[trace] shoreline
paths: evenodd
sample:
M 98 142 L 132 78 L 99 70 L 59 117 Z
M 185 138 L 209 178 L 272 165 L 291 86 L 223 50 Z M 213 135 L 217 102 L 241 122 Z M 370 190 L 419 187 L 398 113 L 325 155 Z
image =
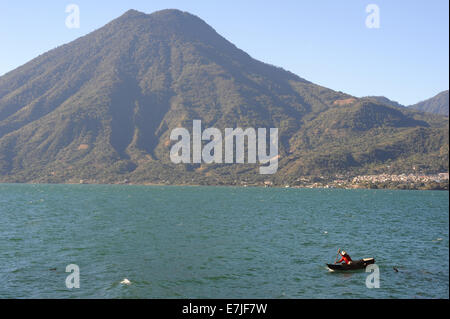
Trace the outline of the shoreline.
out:
M 401 184 L 407 187 L 380 187 L 375 184 L 373 185 L 353 185 L 345 187 L 341 186 L 337 187 L 328 185 L 317 185 L 313 186 L 309 185 L 301 186 L 279 185 L 273 185 L 267 186 L 259 184 L 238 185 L 232 184 L 178 184 L 156 183 L 134 183 L 132 182 L 100 183 L 84 181 L 83 183 L 67 182 L 60 183 L 42 182 L 4 182 L 0 181 L 0 185 L 78 185 L 86 185 L 109 186 L 156 186 L 160 187 L 162 186 L 171 187 L 169 186 L 178 187 L 224 187 L 247 188 L 266 188 L 289 189 L 313 189 L 330 190 L 334 189 L 347 190 L 356 190 L 360 189 L 369 190 L 395 190 L 440 191 L 449 191 L 448 182 L 443 184 L 447 187 L 433 188 L 427 188 L 425 183 L 425 187 L 416 187 L 412 184 Z

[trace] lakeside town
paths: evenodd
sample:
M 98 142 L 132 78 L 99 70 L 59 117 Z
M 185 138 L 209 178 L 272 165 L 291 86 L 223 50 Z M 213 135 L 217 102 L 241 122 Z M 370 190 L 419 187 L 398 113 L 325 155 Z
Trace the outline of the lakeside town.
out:
M 292 185 L 285 185 L 286 188 L 333 188 L 356 189 L 360 188 L 371 189 L 391 189 L 444 190 L 449 190 L 449 173 L 448 173 L 429 174 L 431 175 L 419 174 L 389 174 L 367 175 L 361 175 L 353 177 L 347 177 L 336 175 L 336 179 L 331 179 L 323 177 L 315 178 L 309 178 L 305 177 L 297 179 Z M 263 183 L 265 187 L 275 186 L 270 180 Z
M 173 184 L 166 180 L 155 183 L 136 183 L 126 179 L 120 182 L 114 182 L 110 184 L 135 185 L 151 185 L 156 186 L 167 185 L 190 186 L 230 186 L 253 187 L 315 188 L 322 188 L 331 189 L 335 188 L 346 189 L 392 189 L 415 190 L 449 190 L 449 173 L 425 174 L 385 174 L 364 175 L 352 176 L 335 175 L 334 178 L 322 176 L 314 177 L 299 177 L 289 184 L 278 181 L 267 180 L 265 181 L 251 182 L 244 180 L 239 181 L 237 180 L 227 183 L 223 182 L 213 183 L 202 180 L 197 182 L 193 179 L 191 183 L 186 183 Z M 104 184 L 95 180 L 79 180 L 80 184 Z M 69 180 L 68 184 L 79 184 L 74 180 Z

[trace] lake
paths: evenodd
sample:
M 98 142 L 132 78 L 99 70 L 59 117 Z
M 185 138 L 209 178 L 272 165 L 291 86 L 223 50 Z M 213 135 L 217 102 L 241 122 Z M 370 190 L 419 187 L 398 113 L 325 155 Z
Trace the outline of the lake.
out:
M 2 246 L 0 253 L 0 298 L 449 298 L 449 193 L 437 191 L 361 190 L 169 186 L 93 185 L 54 185 L 0 184 L 0 234 Z M 367 271 L 329 272 L 325 264 L 334 262 L 338 248 L 344 249 L 355 259 L 374 257 L 379 270 L 380 288 L 366 288 Z M 68 264 L 78 264 L 80 272 L 80 288 L 68 289 L 65 284 Z M 130 281 L 129 286 L 119 283 L 126 278 Z

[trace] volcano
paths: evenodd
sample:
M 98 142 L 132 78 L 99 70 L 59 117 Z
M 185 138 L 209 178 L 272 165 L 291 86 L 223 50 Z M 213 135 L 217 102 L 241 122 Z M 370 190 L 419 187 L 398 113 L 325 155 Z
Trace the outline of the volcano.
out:
M 270 178 L 276 183 L 287 183 L 302 176 L 368 173 L 382 172 L 388 164 L 391 171 L 405 173 L 419 166 L 423 172 L 448 171 L 448 118 L 390 105 L 370 99 L 358 98 L 314 84 L 288 71 L 256 60 L 221 36 L 209 25 L 194 15 L 177 10 L 164 10 L 149 14 L 130 10 L 100 29 L 41 55 L 22 66 L 0 77 L 0 182 L 35 182 L 68 183 L 83 181 L 95 183 L 115 183 L 125 181 L 136 183 L 197 184 L 236 184 L 243 180 L 256 182 L 269 178 L 258 175 L 258 165 L 206 164 L 176 165 L 170 161 L 170 131 L 178 127 L 192 127 L 192 120 L 201 120 L 204 127 L 279 128 L 279 170 Z

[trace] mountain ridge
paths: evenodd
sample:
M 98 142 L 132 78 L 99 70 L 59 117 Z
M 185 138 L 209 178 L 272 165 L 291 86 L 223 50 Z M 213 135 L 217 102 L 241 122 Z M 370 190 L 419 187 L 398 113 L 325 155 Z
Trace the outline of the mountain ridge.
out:
M 425 112 L 440 114 L 447 116 L 449 116 L 449 90 L 445 90 L 430 98 L 415 104 L 409 106 L 410 108 Z

